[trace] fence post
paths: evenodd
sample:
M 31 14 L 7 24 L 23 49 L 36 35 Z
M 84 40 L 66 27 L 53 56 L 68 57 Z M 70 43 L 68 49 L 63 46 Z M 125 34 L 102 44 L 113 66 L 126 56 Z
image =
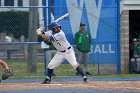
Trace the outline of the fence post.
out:
M 118 51 L 117 56 L 117 74 L 121 74 L 121 68 L 120 55 L 121 57 L 120 52 L 120 0 L 115 1 L 117 2 L 117 42 L 118 40 L 117 45 L 117 53 Z
M 47 31 L 47 11 L 46 7 L 44 7 L 43 10 L 44 22 L 45 31 Z M 44 49 L 44 74 L 47 75 L 47 70 L 46 57 L 46 51 Z M 43 6 L 48 6 L 45 4 L 47 4 L 47 0 L 44 0 L 43 2 Z
M 29 11 L 29 42 L 36 42 L 37 40 L 37 36 L 36 32 L 35 32 L 38 27 L 38 8 L 30 8 Z M 28 72 L 32 72 L 30 73 L 36 72 L 37 66 L 36 62 L 37 60 L 37 47 L 31 44 L 29 44 L 28 51 Z M 30 0 L 29 3 L 30 6 L 37 6 L 38 4 L 38 0 Z

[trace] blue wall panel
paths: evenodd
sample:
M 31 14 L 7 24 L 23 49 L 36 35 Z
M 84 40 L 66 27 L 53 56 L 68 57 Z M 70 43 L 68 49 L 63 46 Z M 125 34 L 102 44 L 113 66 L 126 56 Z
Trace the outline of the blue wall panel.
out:
M 100 63 L 104 64 L 117 63 L 118 59 L 117 53 L 118 55 L 119 51 L 118 48 L 119 44 L 117 38 L 119 34 L 119 28 L 117 24 L 119 23 L 118 20 L 118 16 L 120 16 L 118 13 L 118 0 L 54 0 L 54 18 L 56 19 L 61 16 L 68 12 L 70 13 L 70 17 L 66 18 L 66 19 L 61 21 L 60 24 L 62 25 L 62 29 L 66 34 L 66 36 L 68 40 L 70 43 L 74 43 L 74 37 L 75 33 L 79 30 L 79 26 L 80 22 L 84 22 L 86 25 L 86 30 L 91 33 L 92 39 L 92 46 L 90 54 L 90 63 Z

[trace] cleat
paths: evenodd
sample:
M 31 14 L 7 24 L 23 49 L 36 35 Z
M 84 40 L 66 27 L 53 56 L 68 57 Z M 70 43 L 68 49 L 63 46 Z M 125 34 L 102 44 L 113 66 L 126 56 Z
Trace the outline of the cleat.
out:
M 86 72 L 87 77 L 88 76 L 90 76 L 92 75 L 88 72 Z
M 87 77 L 84 77 L 83 79 L 84 83 L 87 83 L 89 81 Z
M 49 77 L 47 75 L 47 78 L 40 84 L 49 84 L 51 81 Z
M 76 76 L 79 76 L 80 75 L 77 71 L 76 74 Z

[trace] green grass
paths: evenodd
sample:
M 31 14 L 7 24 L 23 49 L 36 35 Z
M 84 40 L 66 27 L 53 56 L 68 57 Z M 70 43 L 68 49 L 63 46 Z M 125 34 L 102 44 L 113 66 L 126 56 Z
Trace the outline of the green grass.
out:
M 99 78 L 140 78 L 140 74 L 121 74 L 117 75 L 97 75 L 94 77 Z
M 31 79 L 42 78 L 44 75 L 44 67 L 43 62 L 38 62 L 37 65 L 37 72 L 35 73 L 29 73 L 28 71 L 28 67 L 27 62 L 23 61 L 11 60 L 13 61 L 9 60 L 11 61 L 6 61 L 10 68 L 13 69 L 14 73 L 14 76 L 9 79 Z M 0 75 L 2 73 L 1 71 Z
M 10 68 L 14 70 L 14 76 L 9 78 L 12 79 L 43 79 L 45 77 L 44 72 L 44 62 L 41 60 L 40 59 L 37 63 L 37 72 L 35 73 L 29 73 L 27 68 L 28 68 L 27 62 L 23 61 L 15 60 L 9 60 L 11 61 L 6 61 Z M 95 79 L 96 78 L 135 78 L 133 77 L 137 78 L 140 78 L 140 74 L 128 74 L 112 75 L 99 75 L 95 74 L 95 66 L 91 64 L 89 64 L 89 71 Z M 73 68 L 70 64 L 61 64 L 58 68 L 54 69 L 56 70 L 54 71 L 57 76 L 75 76 L 76 71 Z M 1 75 L 3 71 L 1 71 L 0 73 Z M 83 68 L 83 65 L 82 66 Z

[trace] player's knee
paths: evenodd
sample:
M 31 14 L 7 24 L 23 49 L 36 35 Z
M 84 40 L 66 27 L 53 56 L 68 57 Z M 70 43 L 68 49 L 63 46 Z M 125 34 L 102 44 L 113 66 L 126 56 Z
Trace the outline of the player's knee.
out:
M 49 63 L 48 66 L 49 69 L 54 69 L 54 68 L 53 64 Z
M 75 70 L 79 65 L 78 61 L 77 63 L 73 64 L 72 65 Z

